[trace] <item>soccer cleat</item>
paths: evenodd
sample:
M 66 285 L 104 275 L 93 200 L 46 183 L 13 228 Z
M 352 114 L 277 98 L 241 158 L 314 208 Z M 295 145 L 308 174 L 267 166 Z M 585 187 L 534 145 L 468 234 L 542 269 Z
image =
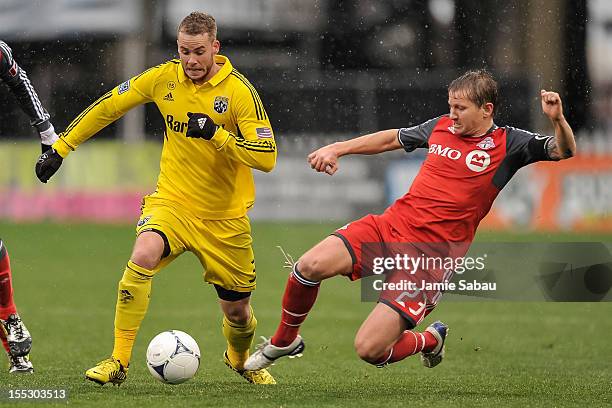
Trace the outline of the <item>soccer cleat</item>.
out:
M 259 384 L 272 385 L 277 383 L 274 378 L 266 369 L 252 370 L 253 371 L 245 370 L 238 370 L 231 364 L 226 351 L 224 354 L 224 361 L 225 365 L 235 372 L 239 374 L 249 382 L 253 384 Z
M 34 369 L 32 364 L 27 355 L 25 356 L 17 356 L 15 357 L 9 356 L 9 374 L 17 373 L 15 374 L 33 373 Z
M 102 385 L 109 383 L 120 386 L 126 379 L 128 370 L 128 367 L 124 367 L 118 360 L 113 357 L 107 359 L 100 362 L 94 367 L 86 371 L 85 375 L 87 379 Z
M 262 337 L 263 343 L 257 346 L 257 350 L 249 357 L 245 363 L 245 370 L 260 370 L 271 366 L 278 358 L 286 356 L 290 358 L 301 357 L 305 348 L 305 344 L 301 336 L 298 335 L 291 344 L 285 347 L 279 347 L 271 344 L 271 340 L 264 337 Z
M 1 325 L 6 337 L 9 346 L 10 354 L 13 357 L 25 356 L 31 351 L 32 339 L 30 334 L 26 327 L 17 313 L 11 315 L 5 320 L 0 320 Z
M 421 360 L 424 366 L 428 368 L 432 368 L 440 364 L 445 354 L 445 348 L 444 344 L 449 330 L 447 325 L 440 321 L 436 321 L 427 327 L 426 331 L 432 334 L 437 339 L 437 344 L 431 352 L 421 352 Z

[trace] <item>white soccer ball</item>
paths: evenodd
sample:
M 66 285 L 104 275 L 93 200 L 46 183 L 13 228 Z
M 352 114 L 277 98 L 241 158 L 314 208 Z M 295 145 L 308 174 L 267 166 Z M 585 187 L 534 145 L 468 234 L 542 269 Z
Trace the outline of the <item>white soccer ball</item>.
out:
M 191 336 L 184 332 L 177 330 L 171 330 L 160 333 L 152 339 L 148 347 L 146 356 L 148 369 L 153 376 L 160 381 L 169 384 L 179 384 L 187 381 L 195 375 L 199 367 L 200 359 L 200 350 L 196 342 Z

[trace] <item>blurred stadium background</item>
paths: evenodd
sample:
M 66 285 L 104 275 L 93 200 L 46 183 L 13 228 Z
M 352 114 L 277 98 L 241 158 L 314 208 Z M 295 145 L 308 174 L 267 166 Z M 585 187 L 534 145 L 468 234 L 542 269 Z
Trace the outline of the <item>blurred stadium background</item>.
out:
M 420 153 L 346 158 L 334 178 L 313 173 L 304 161 L 316 146 L 380 129 L 412 125 L 447 111 L 446 85 L 469 68 L 488 67 L 499 80 L 503 105 L 496 123 L 546 132 L 551 130 L 541 111 L 538 95 L 541 87 L 561 92 L 568 119 L 578 134 L 579 156 L 557 165 L 537 165 L 522 169 L 502 194 L 479 230 L 480 241 L 612 241 L 612 2 L 608 0 L 342 0 L 0 0 L 0 38 L 12 46 L 17 61 L 26 69 L 58 131 L 107 90 L 149 67 L 176 56 L 175 30 L 180 19 L 194 9 L 210 12 L 217 19 L 222 50 L 258 89 L 274 127 L 279 149 L 278 167 L 269 175 L 256 172 L 257 202 L 251 213 L 259 283 L 254 302 L 259 321 L 258 335 L 270 335 L 278 321 L 280 296 L 286 278 L 277 244 L 296 256 L 343 223 L 369 212 L 382 211 L 389 202 L 406 191 L 424 156 Z M 221 317 L 212 289 L 202 288 L 198 262 L 192 257 L 182 257 L 156 278 L 151 308 L 137 341 L 128 382 L 119 390 L 93 387 L 82 379 L 84 370 L 110 352 L 116 284 L 130 252 L 141 196 L 155 189 L 164 123 L 153 105 L 133 111 L 80 147 L 48 185 L 39 184 L 32 169 L 39 150 L 36 134 L 8 92 L 0 91 L 0 235 L 7 243 L 13 265 L 17 304 L 34 337 L 35 376 L 16 379 L 0 371 L 0 387 L 69 387 L 74 404 L 111 406 L 176 405 L 179 396 L 186 405 L 235 406 L 236 395 L 250 406 L 382 406 L 388 404 L 479 406 L 550 406 L 611 404 L 612 348 L 605 334 L 612 332 L 611 303 L 441 302 L 433 317 L 443 319 L 452 326 L 447 363 L 432 371 L 420 369 L 416 358 L 380 371 L 360 362 L 351 349 L 353 335 L 373 304 L 359 302 L 359 287 L 338 279 L 326 283 L 305 329 L 310 352 L 302 361 L 274 366 L 274 373 L 285 386 L 254 391 L 222 366 L 221 355 L 224 345 L 218 323 Z M 152 335 L 169 328 L 185 330 L 201 342 L 204 363 L 197 379 L 180 387 L 165 387 L 148 377 L 143 354 Z
M 544 88 L 559 90 L 564 100 L 566 115 L 578 134 L 580 156 L 562 165 L 526 168 L 502 194 L 483 228 L 517 228 L 547 230 L 571 229 L 612 231 L 609 213 L 612 203 L 612 75 L 612 2 L 605 0 L 576 0 L 490 1 L 483 7 L 472 0 L 223 0 L 156 0 L 152 1 L 84 0 L 0 0 L 0 37 L 10 44 L 19 63 L 27 70 L 59 132 L 100 94 L 147 68 L 176 56 L 175 29 L 181 18 L 195 8 L 208 11 L 217 17 L 222 50 L 259 90 L 275 130 L 280 151 L 277 169 L 270 175 L 257 174 L 258 202 L 251 215 L 254 220 L 348 220 L 371 210 L 379 211 L 407 189 L 423 155 L 391 154 L 376 158 L 358 157 L 343 161 L 344 170 L 331 179 L 310 172 L 303 159 L 315 146 L 379 129 L 415 124 L 447 111 L 445 88 L 451 79 L 470 68 L 487 67 L 495 73 L 501 85 L 502 106 L 496 122 L 544 132 L 551 130 L 539 107 L 538 90 Z M 132 222 L 138 213 L 140 195 L 154 188 L 164 123 L 154 105 L 133 111 L 80 148 L 50 185 L 42 186 L 33 178 L 34 132 L 8 92 L 0 92 L 0 106 L 1 218 L 12 220 L 70 220 Z

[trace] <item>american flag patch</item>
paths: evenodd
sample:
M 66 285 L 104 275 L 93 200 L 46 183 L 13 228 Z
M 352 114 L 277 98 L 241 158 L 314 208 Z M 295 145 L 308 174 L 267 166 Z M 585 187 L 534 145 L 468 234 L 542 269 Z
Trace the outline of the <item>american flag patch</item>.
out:
M 272 138 L 272 132 L 270 128 L 268 127 L 263 127 L 261 128 L 256 128 L 256 133 L 259 139 L 260 138 Z

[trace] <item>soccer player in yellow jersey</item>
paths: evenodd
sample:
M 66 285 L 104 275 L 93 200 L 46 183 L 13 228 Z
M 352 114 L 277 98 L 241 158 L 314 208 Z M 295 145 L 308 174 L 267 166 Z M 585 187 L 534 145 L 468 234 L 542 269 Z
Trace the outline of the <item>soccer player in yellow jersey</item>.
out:
M 119 284 L 115 318 L 115 339 L 112 356 L 86 371 L 86 378 L 100 384 L 110 383 L 119 384 L 125 381 L 135 337 L 148 306 L 152 279 L 156 273 L 185 251 L 191 251 L 199 258 L 204 270 L 204 280 L 215 286 L 224 315 L 222 331 L 227 340 L 227 350 L 224 355 L 225 364 L 253 384 L 274 384 L 275 380 L 266 370 L 246 371 L 243 366 L 248 356 L 257 323 L 250 304 L 250 294 L 255 288 L 256 277 L 249 220 L 246 214 L 254 202 L 254 185 L 251 168 L 269 172 L 275 165 L 277 151 L 269 119 L 257 92 L 244 76 L 234 69 L 227 58 L 218 54 L 220 46 L 215 19 L 206 13 L 193 12 L 182 20 L 178 28 L 177 44 L 180 60 L 172 60 L 154 67 L 130 79 L 102 96 L 78 116 L 67 128 L 46 154 L 41 155 L 36 165 L 36 174 L 42 182 L 47 182 L 71 151 L 135 106 L 154 101 L 165 120 L 166 128 L 156 191 L 144 198 L 141 216 L 136 227 L 137 236 L 132 254 Z

